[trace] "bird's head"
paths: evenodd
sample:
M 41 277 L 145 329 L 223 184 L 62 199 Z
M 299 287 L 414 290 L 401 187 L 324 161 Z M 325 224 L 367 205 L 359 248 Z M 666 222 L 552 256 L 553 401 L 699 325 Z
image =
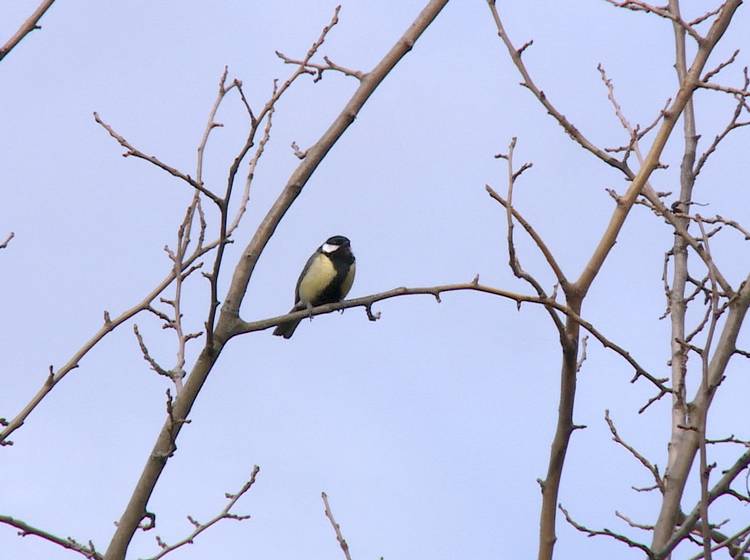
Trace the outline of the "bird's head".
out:
M 350 242 L 348 238 L 344 236 L 336 235 L 338 236 L 333 236 L 327 239 L 325 243 L 321 247 L 321 252 L 327 254 L 331 254 L 336 252 L 343 248 L 348 250 L 350 247 Z

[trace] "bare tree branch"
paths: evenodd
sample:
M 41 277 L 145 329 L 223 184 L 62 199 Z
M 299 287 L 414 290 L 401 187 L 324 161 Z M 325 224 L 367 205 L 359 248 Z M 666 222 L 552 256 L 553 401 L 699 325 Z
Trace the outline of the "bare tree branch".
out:
M 617 7 L 624 8 L 633 11 L 641 11 L 647 13 L 651 13 L 663 18 L 670 20 L 675 24 L 682 28 L 686 32 L 700 45 L 703 43 L 704 39 L 694 28 L 690 23 L 686 22 L 677 14 L 672 13 L 672 11 L 667 8 L 658 7 L 638 0 L 627 0 L 623 1 L 609 0 L 605 0 L 609 3 Z M 711 16 L 703 16 L 704 18 Z
M 330 522 L 335 532 L 337 540 L 345 556 L 346 560 L 352 560 L 351 557 L 348 544 L 343 536 L 339 525 L 335 520 L 328 501 L 328 497 L 326 493 L 322 491 L 321 495 L 324 505 L 326 516 Z
M 515 171 L 513 157 L 517 140 L 514 136 L 509 144 L 508 154 L 499 154 L 494 157 L 505 159 L 507 163 L 507 203 L 502 204 L 506 210 L 507 236 L 507 243 L 510 268 L 516 277 L 525 281 L 534 289 L 541 298 L 547 298 L 546 292 L 539 281 L 523 269 L 518 258 L 513 235 L 514 227 L 513 192 L 516 180 L 526 170 L 532 167 L 531 163 L 523 164 L 519 169 Z M 548 249 L 539 236 L 534 232 L 531 236 L 537 244 L 555 273 L 563 289 L 567 289 L 568 283 Z M 552 308 L 546 307 L 548 312 L 562 340 L 565 338 L 564 326 L 556 312 Z M 527 232 L 534 231 L 526 221 L 525 228 Z M 490 187 L 485 186 L 492 197 L 494 192 Z M 496 201 L 502 200 L 495 194 Z
M 577 530 L 586 534 L 590 537 L 597 536 L 605 536 L 610 537 L 620 542 L 627 544 L 629 547 L 638 549 L 645 553 L 648 558 L 653 559 L 654 556 L 649 548 L 645 545 L 632 540 L 622 534 L 616 533 L 606 528 L 602 530 L 596 530 L 590 529 L 578 523 L 572 518 L 567 510 L 560 504 L 558 507 L 563 514 L 567 522 Z
M 229 242 L 228 209 L 228 204 L 232 194 L 236 177 L 240 166 L 250 149 L 254 146 L 256 133 L 260 125 L 266 117 L 270 121 L 277 101 L 299 77 L 307 73 L 306 65 L 324 43 L 328 34 L 339 21 L 338 17 L 341 7 L 340 5 L 335 8 L 334 13 L 329 23 L 324 27 L 319 36 L 313 43 L 301 63 L 286 81 L 280 86 L 274 81 L 272 95 L 256 118 L 248 105 L 248 110 L 251 115 L 251 127 L 246 140 L 232 164 L 229 170 L 223 205 L 220 218 L 220 243 L 215 257 L 212 271 L 207 277 L 210 283 L 211 292 L 208 316 L 205 324 L 206 330 L 207 346 L 212 348 L 216 318 L 220 303 L 218 299 L 218 281 L 223 261 L 225 246 Z M 245 188 L 248 193 L 252 177 L 249 173 Z M 259 158 L 265 142 L 255 154 Z M 245 211 L 241 202 L 238 217 Z M 266 125 L 266 131 L 270 134 L 270 125 Z M 250 173 L 254 174 L 254 168 L 250 168 Z
M 23 425 L 27 418 L 39 404 L 62 379 L 71 371 L 77 368 L 81 360 L 106 336 L 122 324 L 141 312 L 146 310 L 153 311 L 151 304 L 172 282 L 175 278 L 175 273 L 172 269 L 160 283 L 139 302 L 112 319 L 106 311 L 104 323 L 89 340 L 84 343 L 63 366 L 49 374 L 38 391 L 17 415 L 7 423 L 0 433 L 0 446 L 13 444 L 8 438 L 14 432 Z M 196 260 L 216 247 L 217 242 L 213 242 L 195 251 L 183 264 L 187 267 L 191 266 Z
M 171 373 L 162 368 L 150 354 L 141 334 L 140 333 L 137 324 L 133 324 L 133 330 L 137 340 L 144 359 L 150 366 L 153 371 L 160 375 L 165 376 L 171 379 L 172 377 Z
M 663 481 L 657 466 L 652 463 L 647 459 L 633 447 L 626 443 L 620 436 L 609 414 L 609 410 L 605 410 L 605 419 L 612 434 L 613 440 L 622 446 L 629 452 L 650 472 L 654 479 L 656 485 L 662 493 L 664 490 Z
M 697 176 L 701 171 L 707 160 L 715 151 L 721 141 L 725 139 L 730 132 L 739 128 L 750 125 L 750 121 L 739 121 L 739 118 L 745 106 L 745 100 L 740 97 L 732 117 L 722 132 L 716 136 L 711 144 L 701 156 L 695 166 L 694 175 Z M 747 92 L 750 81 L 746 70 L 743 91 Z
M 741 544 L 741 539 L 745 538 L 750 532 L 750 526 L 747 526 L 730 536 L 724 536 L 724 538 L 718 540 L 717 544 L 711 547 L 711 553 L 715 552 L 726 547 L 733 558 L 744 558 L 744 551 L 740 549 L 737 545 Z M 688 560 L 699 560 L 705 557 L 705 551 L 703 551 Z
M 12 51 L 28 34 L 37 29 L 42 29 L 38 23 L 41 18 L 56 0 L 43 0 L 31 15 L 23 23 L 16 32 L 0 49 L 0 61 Z
M 30 535 L 38 537 L 64 548 L 75 552 L 91 560 L 102 560 L 103 557 L 97 552 L 92 542 L 88 541 L 88 546 L 81 544 L 71 537 L 63 538 L 43 530 L 30 525 L 25 522 L 6 515 L 0 515 L 0 523 L 15 527 L 18 531 L 18 536 L 25 537 Z
M 664 559 L 668 557 L 674 549 L 693 529 L 701 516 L 701 504 L 700 501 L 693 509 L 682 521 L 679 528 L 671 536 L 665 544 L 654 556 L 656 560 Z M 748 450 L 728 469 L 724 473 L 722 477 L 713 487 L 708 495 L 708 503 L 710 504 L 718 498 L 728 493 L 735 478 L 750 465 L 750 450 Z
M 528 89 L 538 100 L 552 117 L 560 124 L 568 135 L 585 149 L 590 152 L 609 165 L 624 172 L 625 168 L 623 163 L 594 145 L 560 112 L 554 107 L 545 94 L 533 81 L 522 59 L 523 50 L 532 43 L 530 42 L 521 49 L 516 49 L 505 30 L 503 25 L 494 0 L 487 0 L 498 31 L 498 35 L 504 43 L 513 62 L 517 68 L 523 79 L 522 85 Z
M 191 516 L 187 517 L 188 521 L 193 525 L 194 529 L 189 535 L 174 544 L 170 545 L 166 544 L 159 536 L 155 537 L 157 542 L 162 549 L 158 554 L 149 558 L 148 560 L 158 560 L 170 553 L 188 544 L 194 544 L 195 539 L 203 532 L 219 522 L 223 520 L 228 519 L 239 521 L 250 519 L 250 515 L 240 515 L 232 513 L 233 508 L 241 497 L 251 489 L 255 482 L 261 467 L 255 465 L 249 478 L 244 484 L 237 493 L 231 494 L 226 492 L 225 496 L 228 501 L 225 507 L 215 516 L 205 523 L 201 523 L 197 521 Z
M 179 420 L 186 418 L 221 351 L 237 326 L 239 309 L 255 267 L 262 252 L 280 221 L 324 157 L 353 121 L 366 101 L 393 68 L 414 45 L 417 40 L 446 4 L 448 0 L 431 0 L 405 33 L 374 69 L 365 76 L 350 100 L 322 137 L 308 150 L 308 154 L 293 173 L 279 197 L 261 223 L 252 239 L 243 252 L 236 268 L 215 329 L 208 325 L 206 345 L 196 361 L 182 391 L 174 403 L 175 417 Z M 144 514 L 151 494 L 167 462 L 163 453 L 169 451 L 173 438 L 178 435 L 181 428 L 179 422 L 173 432 L 169 420 L 161 430 L 134 491 L 118 523 L 117 528 L 105 555 L 105 560 L 123 560 L 130 542 Z M 230 168 L 227 191 L 230 191 L 239 166 L 253 142 L 251 137 Z M 278 90 L 276 97 L 287 87 L 286 82 Z M 221 231 L 227 231 L 224 223 Z M 229 200 L 230 192 L 224 198 Z
M 122 156 L 127 157 L 132 156 L 149 162 L 172 175 L 186 182 L 192 187 L 209 198 L 220 207 L 223 205 L 222 199 L 208 189 L 203 185 L 175 168 L 164 163 L 154 156 L 149 156 L 131 145 L 124 137 L 116 132 L 111 126 L 104 122 L 96 112 L 93 113 L 96 122 L 102 126 L 117 142 L 127 150 Z
M 613 247 L 626 219 L 639 196 L 644 193 L 655 205 L 664 206 L 648 184 L 649 176 L 661 165 L 659 159 L 678 119 L 690 102 L 710 54 L 722 36 L 739 5 L 741 0 L 727 0 L 705 36 L 701 36 L 681 19 L 678 12 L 669 11 L 658 15 L 668 18 L 695 37 L 700 45 L 691 65 L 680 79 L 679 89 L 669 107 L 665 110 L 652 144 L 637 173 L 633 173 L 627 165 L 591 143 L 554 107 L 547 97 L 532 81 L 521 57 L 522 51 L 514 47 L 503 26 L 494 0 L 487 0 L 500 37 L 523 79 L 523 85 L 531 91 L 548 112 L 574 140 L 605 163 L 622 171 L 631 182 L 626 193 L 617 199 L 617 205 L 595 250 L 577 280 L 566 292 L 567 305 L 576 313 L 580 311 L 583 300 Z M 557 501 L 564 462 L 570 437 L 574 430 L 573 415 L 576 386 L 576 360 L 578 344 L 578 325 L 568 321 L 563 349 L 563 362 L 557 428 L 551 445 L 547 476 L 542 485 L 542 510 L 540 518 L 539 560 L 551 560 L 556 539 L 555 532 Z M 626 3 L 651 12 L 651 6 L 640 2 Z M 688 235 L 684 227 L 680 228 L 671 220 L 680 235 Z M 731 292 L 729 285 L 721 284 L 725 292 Z M 712 261 L 705 259 L 708 267 L 712 266 Z M 698 252 L 701 247 L 695 242 Z
M 0 249 L 5 249 L 13 238 L 15 237 L 15 233 L 11 231 L 2 243 L 0 243 Z
M 303 61 L 293 59 L 278 51 L 274 52 L 285 64 L 302 65 L 308 70 L 310 74 L 314 75 L 314 81 L 317 82 L 321 80 L 325 71 L 336 71 L 348 76 L 356 78 L 361 81 L 365 75 L 363 72 L 345 67 L 336 64 L 327 56 L 323 57 L 325 64 L 321 64 L 309 62 L 303 63 Z
M 702 82 L 707 82 L 717 75 L 725 68 L 734 63 L 740 51 L 739 49 L 736 49 L 730 57 L 730 58 L 722 62 L 716 67 L 705 74 L 701 79 Z M 718 8 L 717 10 L 717 11 L 721 8 Z

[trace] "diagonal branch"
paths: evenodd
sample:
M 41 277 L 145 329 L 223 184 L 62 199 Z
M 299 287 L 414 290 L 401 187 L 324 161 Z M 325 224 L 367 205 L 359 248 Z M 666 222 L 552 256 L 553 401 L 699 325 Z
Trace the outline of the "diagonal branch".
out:
M 148 501 L 166 465 L 173 440 L 178 436 L 182 426 L 181 420 L 186 419 L 223 348 L 236 327 L 240 307 L 257 262 L 279 223 L 328 152 L 354 121 L 360 110 L 378 86 L 405 55 L 411 50 L 418 39 L 446 5 L 448 0 L 431 0 L 403 35 L 372 71 L 365 76 L 349 101 L 322 137 L 309 149 L 306 157 L 292 174 L 284 189 L 259 226 L 255 234 L 243 252 L 236 267 L 215 329 L 207 330 L 207 337 L 212 336 L 197 359 L 183 389 L 175 401 L 173 410 L 177 423 L 165 421 L 134 490 L 118 522 L 116 530 L 105 555 L 105 560 L 123 560 L 133 536 L 146 512 Z M 232 165 L 228 181 L 228 189 L 233 182 L 240 162 L 252 144 L 251 139 Z
M 0 515 L 0 523 L 15 527 L 18 531 L 18 535 L 22 537 L 31 535 L 41 538 L 66 549 L 76 552 L 91 560 L 102 560 L 102 555 L 97 552 L 92 542 L 89 541 L 88 546 L 81 544 L 71 537 L 63 538 L 33 526 L 21 520 L 5 515 Z
M 750 466 L 750 450 L 748 450 L 728 469 L 724 473 L 722 477 L 713 487 L 708 495 L 708 503 L 710 504 L 718 498 L 728 493 L 731 489 L 731 484 L 738 475 Z M 675 531 L 664 547 L 655 554 L 655 558 L 658 560 L 666 558 L 682 540 L 688 536 L 698 522 L 701 516 L 701 500 L 685 518 L 682 522 L 678 530 Z
M 513 218 L 517 220 L 526 231 L 535 243 L 547 261 L 555 276 L 563 289 L 569 284 L 567 278 L 548 247 L 542 238 L 529 222 L 513 207 L 511 209 Z M 510 206 L 507 201 L 488 185 L 484 185 L 490 197 L 507 209 Z
M 332 526 L 335 532 L 337 540 L 345 556 L 346 560 L 352 560 L 351 555 L 349 550 L 349 546 L 342 533 L 339 525 L 334 518 L 328 501 L 328 497 L 326 493 L 322 491 L 321 496 L 324 504 L 325 514 Z
M 195 520 L 192 516 L 188 516 L 189 522 L 194 526 L 194 530 L 186 537 L 179 541 L 171 545 L 167 545 L 160 537 L 156 537 L 158 543 L 162 549 L 159 553 L 146 560 L 158 560 L 177 549 L 189 544 L 193 544 L 195 539 L 202 533 L 222 520 L 229 519 L 238 521 L 242 521 L 250 518 L 250 515 L 239 515 L 231 512 L 233 508 L 241 497 L 251 489 L 255 482 L 261 467 L 255 465 L 252 471 L 249 480 L 247 480 L 238 492 L 233 494 L 228 493 L 224 494 L 228 501 L 225 507 L 215 516 L 205 523 L 201 523 Z
M 35 10 L 19 28 L 16 32 L 0 49 L 0 61 L 6 56 L 30 33 L 34 30 L 42 28 L 37 24 L 41 18 L 56 0 L 43 0 Z
M 664 490 L 664 486 L 663 481 L 657 466 L 652 463 L 633 447 L 623 440 L 619 434 L 609 414 L 609 410 L 605 410 L 605 419 L 615 442 L 619 444 L 629 452 L 650 472 L 654 479 L 656 485 L 662 493 Z
M 614 532 L 609 529 L 595 530 L 588 528 L 579 523 L 574 520 L 566 509 L 560 504 L 558 507 L 563 514 L 567 522 L 577 530 L 585 534 L 590 537 L 599 536 L 607 536 L 625 544 L 632 548 L 636 548 L 644 552 L 649 559 L 653 559 L 654 556 L 650 549 L 645 545 L 632 540 L 624 535 Z
M 522 59 L 523 48 L 519 50 L 514 46 L 504 28 L 494 0 L 487 0 L 498 31 L 498 35 L 504 43 L 513 62 L 517 68 L 523 79 L 522 85 L 528 89 L 538 100 L 552 117 L 560 124 L 568 135 L 585 149 L 609 165 L 624 172 L 626 168 L 623 163 L 592 143 L 559 111 L 554 107 L 545 94 L 533 81 Z
M 675 14 L 667 8 L 658 7 L 639 0 L 626 0 L 622 1 L 610 0 L 605 0 L 614 6 L 638 12 L 639 11 L 656 15 L 665 19 L 671 20 L 675 24 L 679 26 L 683 29 L 700 45 L 703 43 L 704 39 L 695 29 L 692 24 L 685 21 L 677 14 Z M 714 14 L 702 16 L 704 19 Z
M 175 278 L 175 271 L 171 270 L 160 283 L 139 302 L 112 319 L 108 312 L 104 312 L 104 323 L 90 339 L 83 344 L 64 365 L 56 371 L 51 370 L 39 390 L 16 416 L 5 424 L 3 429 L 0 433 L 0 446 L 13 444 L 8 438 L 15 431 L 22 426 L 30 414 L 60 381 L 71 371 L 77 368 L 80 362 L 104 337 L 122 324 L 141 312 L 151 309 L 151 304 L 172 282 Z M 216 241 L 198 249 L 187 259 L 182 263 L 185 269 L 191 266 L 196 260 L 216 247 Z
M 224 202 L 215 194 L 198 182 L 175 168 L 164 163 L 154 156 L 150 156 L 144 153 L 133 146 L 121 135 L 115 131 L 112 127 L 101 119 L 97 112 L 93 113 L 96 122 L 102 126 L 117 142 L 127 150 L 122 156 L 127 157 L 132 156 L 149 162 L 172 175 L 186 182 L 195 189 L 209 198 L 221 208 Z
M 13 238 L 15 237 L 15 233 L 14 232 L 10 232 L 6 237 L 4 241 L 0 243 L 0 249 L 5 249 Z

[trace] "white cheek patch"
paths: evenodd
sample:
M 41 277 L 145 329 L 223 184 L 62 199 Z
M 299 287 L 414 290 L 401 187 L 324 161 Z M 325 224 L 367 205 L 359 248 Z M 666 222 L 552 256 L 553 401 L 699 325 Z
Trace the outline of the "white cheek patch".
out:
M 326 243 L 322 245 L 321 251 L 324 253 L 329 254 L 334 252 L 341 247 L 339 246 L 341 245 L 335 245 L 327 243 Z

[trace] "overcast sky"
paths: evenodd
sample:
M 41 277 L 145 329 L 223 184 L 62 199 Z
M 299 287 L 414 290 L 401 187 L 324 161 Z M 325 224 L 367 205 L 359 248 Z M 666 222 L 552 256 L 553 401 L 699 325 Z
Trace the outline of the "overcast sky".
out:
M 557 410 L 560 361 L 556 332 L 543 310 L 476 293 L 454 293 L 438 305 L 432 297 L 400 298 L 376 305 L 382 320 L 371 323 L 360 308 L 303 322 L 289 342 L 262 331 L 230 342 L 205 386 L 148 507 L 157 515 L 157 530 L 137 535 L 129 551 L 132 558 L 155 555 L 154 532 L 170 543 L 189 534 L 188 514 L 205 521 L 224 507 L 224 493 L 237 490 L 258 463 L 259 481 L 235 508 L 253 519 L 222 522 L 173 558 L 343 558 L 323 511 L 319 492 L 326 491 L 355 559 L 529 558 L 536 555 L 540 494 L 536 479 L 544 477 Z M 170 269 L 166 253 L 192 194 L 186 185 L 141 160 L 121 157 L 122 149 L 92 119 L 93 110 L 141 150 L 193 175 L 196 151 L 224 64 L 242 82 L 251 104 L 259 109 L 271 92 L 273 80 L 291 73 L 273 51 L 301 58 L 333 14 L 334 2 L 77 1 L 55 3 L 34 31 L 0 65 L 0 239 L 12 230 L 16 236 L 1 254 L 0 416 L 13 417 L 42 384 L 50 364 L 61 365 L 100 327 L 104 309 L 114 315 L 140 301 Z M 499 39 L 485 1 L 454 0 L 383 83 L 313 176 L 266 248 L 251 282 L 241 315 L 248 320 L 282 314 L 291 306 L 296 278 L 308 255 L 331 234 L 349 236 L 359 267 L 351 296 L 410 286 L 481 280 L 496 287 L 529 292 L 508 270 L 503 209 L 486 195 L 485 184 L 505 190 L 505 163 L 494 158 L 517 135 L 516 162 L 534 162 L 515 187 L 514 202 L 549 244 L 569 277 L 577 277 L 603 231 L 614 205 L 604 188 L 626 189 L 621 176 L 575 146 L 524 88 Z M 0 510 L 46 530 L 105 548 L 163 422 L 166 380 L 149 370 L 127 323 L 97 346 L 36 410 L 2 454 Z M 628 142 L 612 111 L 596 66 L 603 62 L 631 121 L 648 124 L 676 91 L 671 23 L 614 8 L 605 2 L 498 2 L 507 30 L 518 45 L 535 40 L 523 56 L 539 85 L 567 117 L 601 147 Z M 649 535 L 628 529 L 614 515 L 615 509 L 644 524 L 655 521 L 657 497 L 630 490 L 650 483 L 648 473 L 612 442 L 602 416 L 609 408 L 624 437 L 663 467 L 670 422 L 667 398 L 639 416 L 636 412 L 654 392 L 645 382 L 628 383 L 633 373 L 624 361 L 592 341 L 580 377 L 575 421 L 589 427 L 573 435 L 559 499 L 581 524 L 618 529 L 648 543 Z M 640 206 L 634 210 L 583 308 L 585 317 L 658 376 L 667 376 L 670 350 L 661 271 L 673 234 L 664 223 Z M 329 72 L 318 84 L 305 77 L 279 102 L 267 151 L 259 165 L 248 212 L 228 252 L 221 285 L 225 289 L 237 256 L 298 163 L 289 144 L 308 147 L 323 133 L 357 86 L 356 80 Z M 370 70 L 413 20 L 425 2 L 410 0 L 349 0 L 322 50 L 338 64 Z M 702 172 L 695 200 L 710 203 L 704 214 L 720 213 L 750 225 L 748 129 L 731 136 Z M 206 184 L 219 188 L 248 128 L 240 99 L 231 94 L 221 108 L 206 156 Z M 747 364 L 733 364 L 710 418 L 711 436 L 747 436 Z M 634 558 L 636 553 L 614 542 L 587 538 L 559 521 L 558 558 Z M 72 558 L 72 553 L 0 525 L 0 560 Z M 724 83 L 740 85 L 750 29 L 745 6 L 737 14 L 708 67 L 742 47 L 739 64 L 722 73 Z M 696 98 L 702 149 L 722 129 L 734 106 L 722 94 L 701 92 Z M 747 273 L 747 246 L 729 234 L 711 248 L 724 274 L 735 286 Z M 135 320 L 156 357 L 170 366 L 176 351 L 174 337 L 149 315 Z M 191 331 L 202 328 L 208 303 L 207 283 L 196 275 L 187 288 L 185 319 Z M 0 6 L 0 43 L 10 36 L 38 2 L 26 0 Z M 671 167 L 652 176 L 655 189 L 675 192 L 681 142 L 677 134 L 662 159 Z M 551 289 L 554 279 L 528 239 L 518 231 L 521 264 Z M 734 454 L 712 449 L 712 458 L 726 466 Z M 685 2 L 688 17 L 700 15 L 703 3 Z M 688 491 L 686 510 L 697 496 Z

